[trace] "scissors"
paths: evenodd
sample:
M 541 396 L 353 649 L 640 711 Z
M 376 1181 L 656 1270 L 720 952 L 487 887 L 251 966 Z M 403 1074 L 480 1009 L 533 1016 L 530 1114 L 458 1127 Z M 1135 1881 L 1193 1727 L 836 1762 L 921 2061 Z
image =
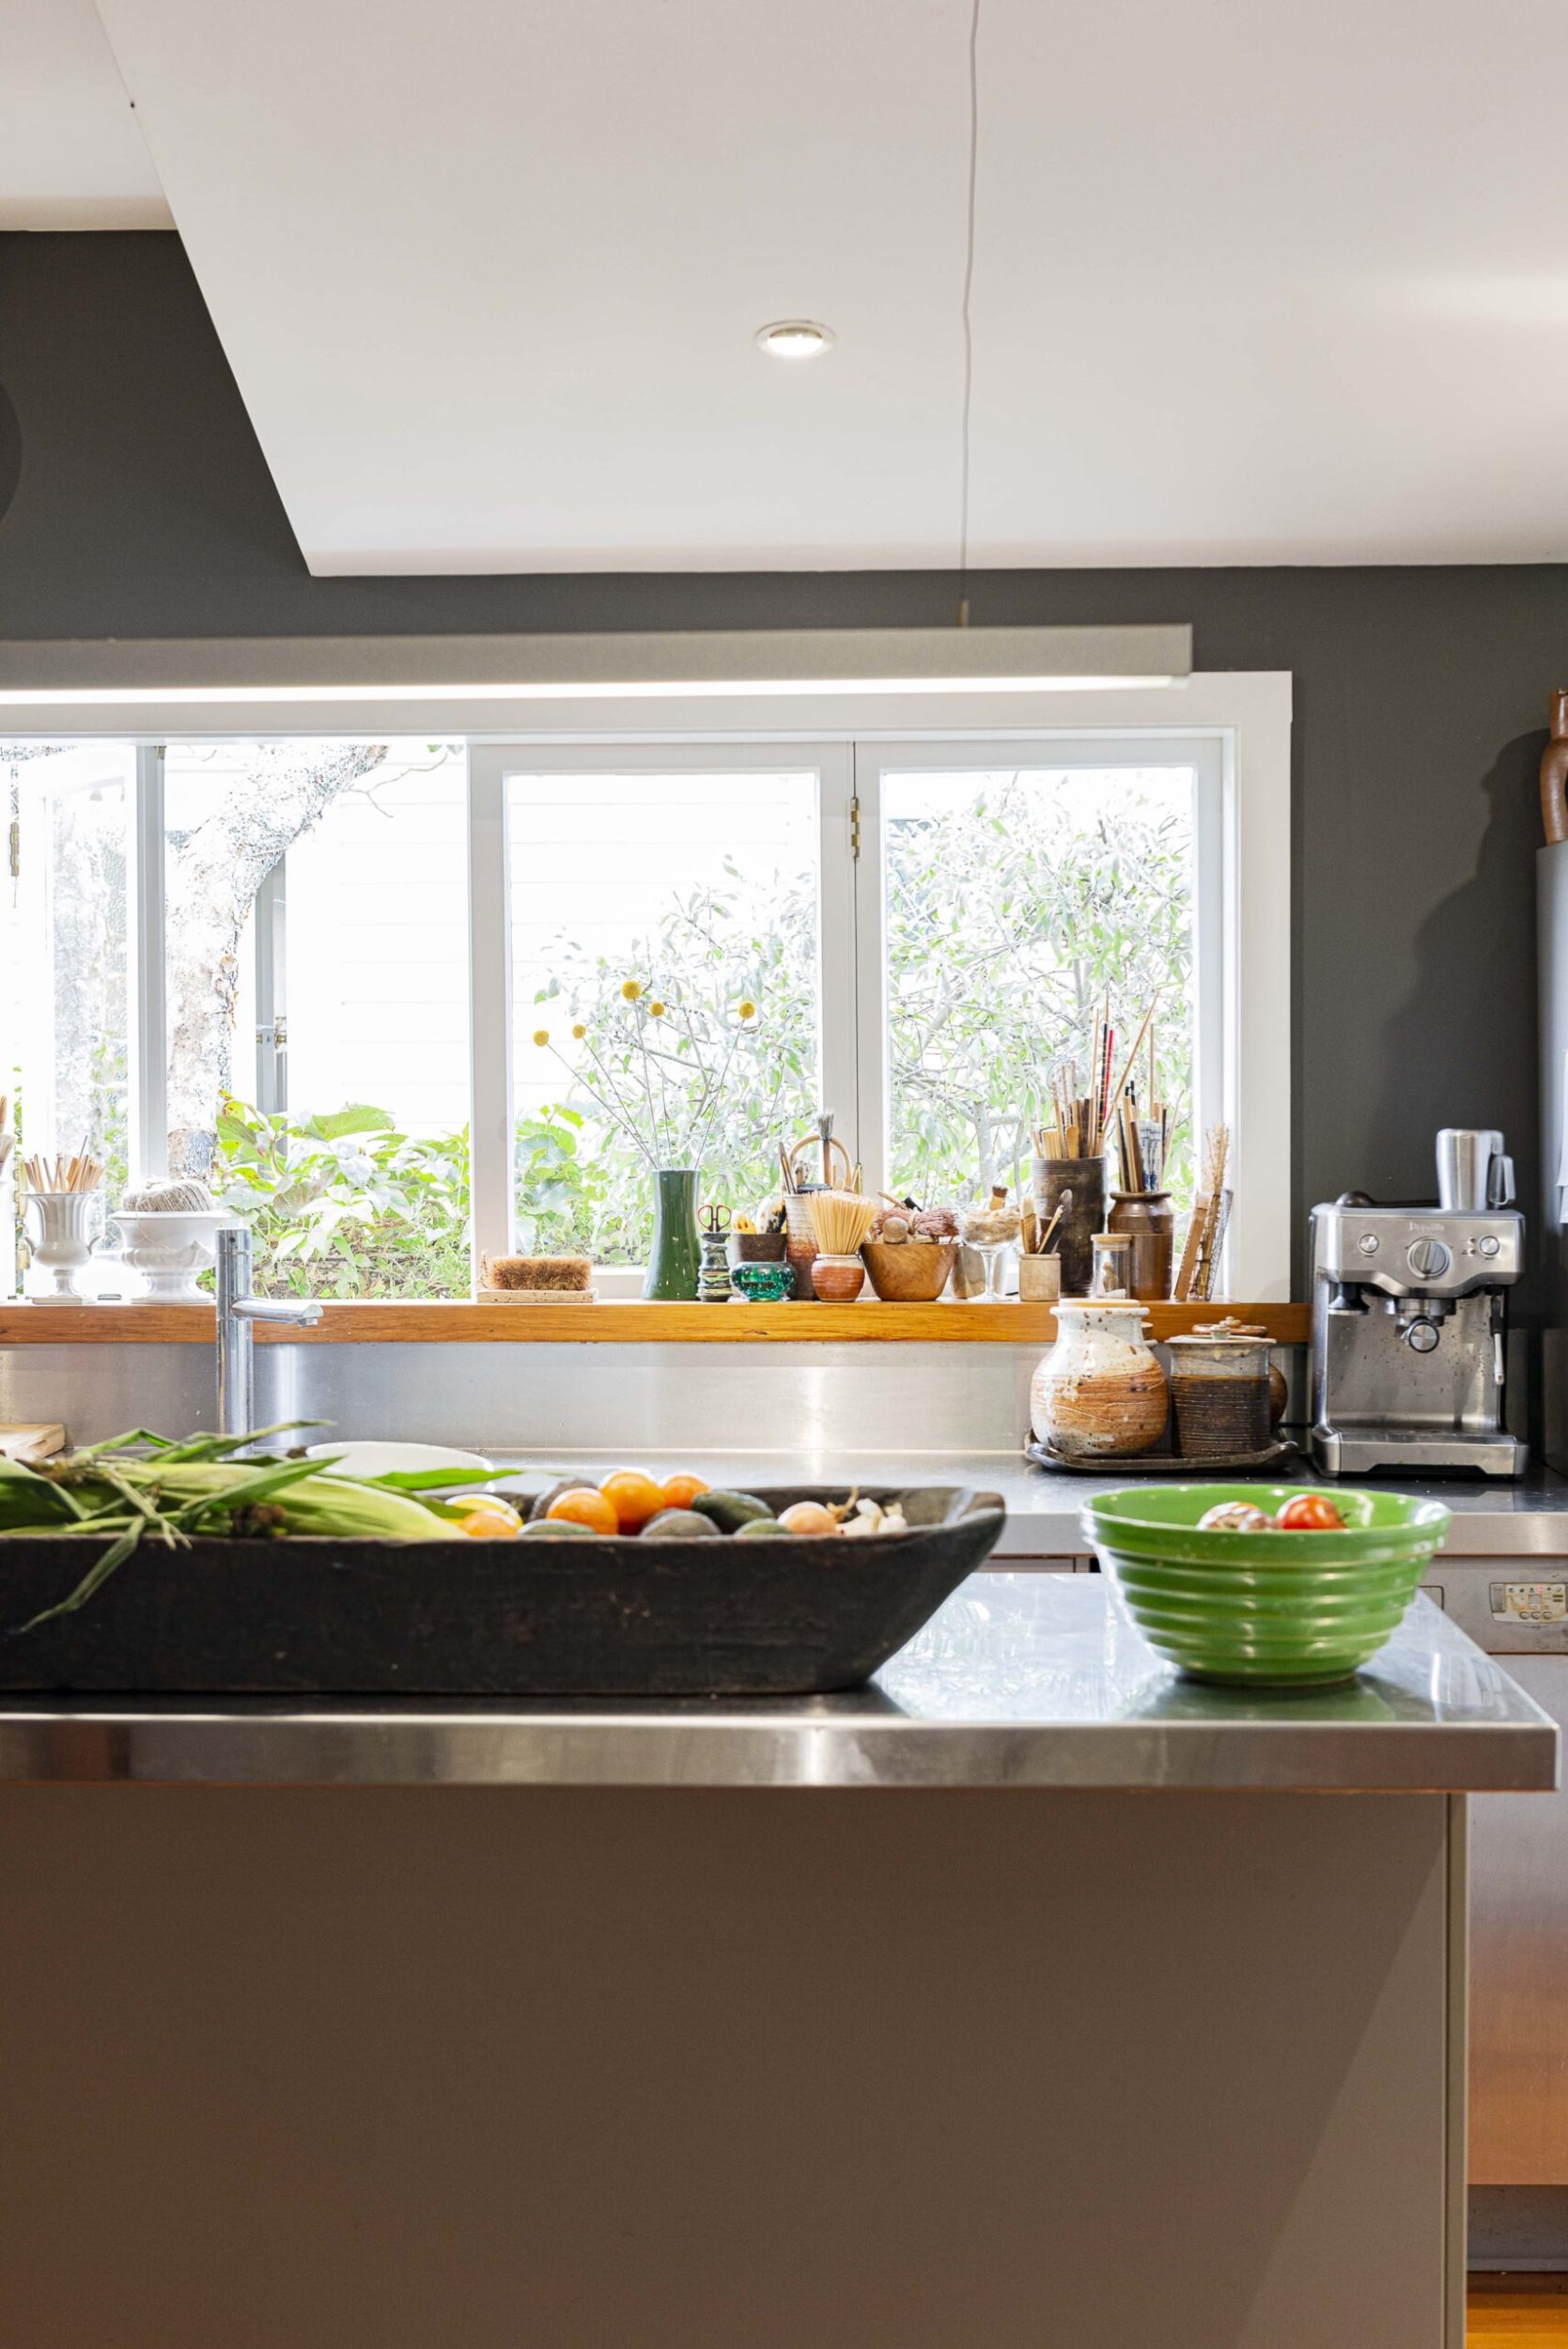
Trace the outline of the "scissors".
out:
M 729 1206 L 711 1202 L 702 1209 L 702 1219 L 704 1227 L 710 1236 L 716 1237 L 727 1232 L 732 1218 Z

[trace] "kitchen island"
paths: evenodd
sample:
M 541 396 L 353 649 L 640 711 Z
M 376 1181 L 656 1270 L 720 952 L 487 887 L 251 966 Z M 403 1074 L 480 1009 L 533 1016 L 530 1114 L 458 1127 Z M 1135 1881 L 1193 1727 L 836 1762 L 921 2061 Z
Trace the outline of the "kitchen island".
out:
M 1119 1623 L 1098 1577 L 1002 1573 L 973 1578 L 868 1688 L 838 1697 L 735 1704 L 3 1701 L 7 2310 L 15 2337 L 58 2349 L 223 2341 L 225 2349 L 505 2348 L 728 2349 L 1427 2349 L 1462 2341 L 1466 1793 L 1551 1785 L 1556 1728 L 1427 1601 L 1355 1684 L 1276 1699 L 1179 1682 Z

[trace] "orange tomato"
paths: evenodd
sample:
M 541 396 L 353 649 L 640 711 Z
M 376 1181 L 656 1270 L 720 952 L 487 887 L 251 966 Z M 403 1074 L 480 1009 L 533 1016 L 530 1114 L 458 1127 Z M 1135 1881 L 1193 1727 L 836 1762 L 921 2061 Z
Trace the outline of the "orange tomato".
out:
M 614 1511 L 620 1532 L 634 1534 L 667 1504 L 661 1486 L 644 1472 L 633 1470 L 614 1471 L 601 1480 L 599 1493 Z
M 689 1472 L 681 1472 L 667 1478 L 660 1487 L 664 1506 L 685 1509 L 690 1508 L 695 1498 L 711 1489 L 706 1481 Z
M 546 1514 L 548 1518 L 582 1524 L 597 1533 L 614 1534 L 621 1529 L 614 1505 L 606 1495 L 590 1487 L 580 1487 L 567 1490 L 551 1502 Z

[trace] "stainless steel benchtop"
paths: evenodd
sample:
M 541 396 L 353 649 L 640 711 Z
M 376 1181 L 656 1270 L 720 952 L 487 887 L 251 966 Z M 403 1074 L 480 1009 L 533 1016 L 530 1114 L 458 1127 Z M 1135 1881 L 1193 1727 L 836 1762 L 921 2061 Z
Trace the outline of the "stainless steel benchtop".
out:
M 1353 1684 L 1319 1693 L 1252 1695 L 1179 1680 L 1120 1619 L 1099 1577 L 1001 1573 L 974 1576 L 870 1686 L 818 1699 L 509 1703 L 444 1700 L 0 1700 L 0 1781 L 176 1784 L 597 1786 L 685 1788 L 982 1788 L 1308 1791 L 1536 1790 L 1555 1783 L 1558 1731 L 1550 1719 L 1426 1599 L 1419 1600 L 1399 1634 Z
M 1018 1452 L 941 1451 L 868 1454 L 803 1449 L 777 1454 L 694 1452 L 668 1457 L 667 1471 L 687 1467 L 717 1485 L 738 1486 L 797 1482 L 839 1483 L 846 1493 L 856 1478 L 874 1484 L 965 1484 L 1001 1494 L 1009 1518 L 996 1554 L 1001 1558 L 1073 1555 L 1088 1549 L 1079 1521 L 1083 1503 L 1093 1496 L 1145 1482 L 1166 1484 L 1168 1477 L 1140 1479 L 1133 1462 L 1124 1471 L 1081 1477 L 1028 1464 Z M 1447 1547 L 1455 1554 L 1470 1556 L 1568 1556 L 1568 1477 L 1534 1466 L 1517 1482 L 1484 1481 L 1463 1475 L 1373 1480 L 1445 1504 L 1456 1518 Z M 579 1468 L 594 1480 L 625 1461 L 620 1456 L 491 1455 L 539 1489 Z M 1302 1457 L 1257 1480 L 1334 1487 Z M 630 1456 L 658 1471 L 657 1457 L 640 1450 Z

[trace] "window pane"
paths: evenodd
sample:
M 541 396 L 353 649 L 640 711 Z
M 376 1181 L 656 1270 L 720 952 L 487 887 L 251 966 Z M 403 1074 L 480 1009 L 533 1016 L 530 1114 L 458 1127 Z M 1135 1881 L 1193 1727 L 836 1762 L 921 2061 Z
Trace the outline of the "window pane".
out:
M 7 823 L 15 827 L 16 866 L 0 936 L 4 999 L 13 1009 L 7 1026 L 0 1092 L 9 1096 L 17 1156 L 90 1153 L 105 1163 L 103 1207 L 115 1206 L 126 1180 L 129 1106 L 129 880 L 133 826 L 135 755 L 128 743 L 27 743 L 0 749 L 8 793 Z M 84 1294 L 119 1286 L 117 1276 L 99 1281 L 95 1266 L 77 1282 Z M 16 1256 L 7 1244 L 0 1287 L 9 1287 Z
M 259 1288 L 332 1297 L 460 1295 L 468 1292 L 466 764 L 460 745 L 288 740 L 170 745 L 165 756 L 166 905 L 169 1039 L 169 1166 L 201 1174 L 255 1228 Z
M 512 958 L 518 1245 L 527 1251 L 577 1250 L 609 1263 L 644 1260 L 651 1237 L 650 1164 L 700 1166 L 700 1194 L 745 1210 L 776 1187 L 777 1147 L 814 1121 L 820 1080 L 816 775 L 813 771 L 512 775 L 506 782 Z
M 1109 990 L 1121 1059 L 1157 988 L 1156 1036 L 1159 1095 L 1180 1123 L 1167 1172 L 1180 1201 L 1190 1199 L 1194 1035 L 1195 773 L 1187 767 L 887 773 L 883 776 L 891 1187 L 920 1198 L 968 1198 L 990 1180 L 1027 1187 L 1032 1128 L 1046 1121 L 1052 1072 L 1076 1066 L 1087 1093 L 1094 1016 Z

